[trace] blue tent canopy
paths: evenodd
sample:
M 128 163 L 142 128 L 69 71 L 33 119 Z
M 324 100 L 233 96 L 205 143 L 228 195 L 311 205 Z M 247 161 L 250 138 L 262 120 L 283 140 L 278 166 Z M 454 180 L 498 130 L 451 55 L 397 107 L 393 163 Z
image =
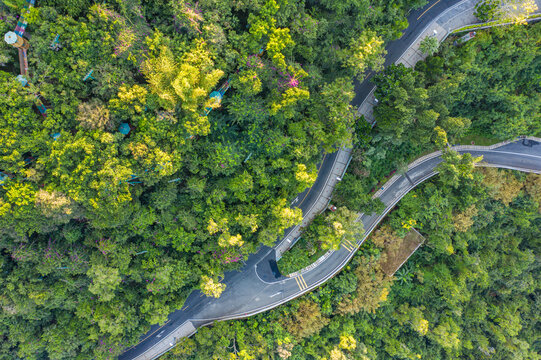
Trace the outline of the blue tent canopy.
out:
M 9 180 L 8 179 L 8 176 L 5 174 L 1 172 L 0 173 L 0 186 L 3 186 L 5 181 Z
M 118 129 L 119 132 L 125 135 L 128 135 L 131 129 L 128 123 L 121 123 Z
M 223 94 L 221 92 L 217 91 L 212 91 L 209 97 L 211 98 L 215 98 L 219 100 L 217 101 L 221 101 L 223 97 Z
M 18 75 L 16 78 L 21 84 L 23 87 L 27 85 L 28 84 L 28 80 L 22 75 Z

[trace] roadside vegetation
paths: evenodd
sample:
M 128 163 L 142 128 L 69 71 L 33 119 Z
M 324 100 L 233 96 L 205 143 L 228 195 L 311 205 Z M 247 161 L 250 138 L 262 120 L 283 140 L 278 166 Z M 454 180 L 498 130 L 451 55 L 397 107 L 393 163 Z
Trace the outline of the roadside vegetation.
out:
M 526 24 L 526 19 L 530 18 L 529 14 L 539 9 L 538 8 L 535 0 L 481 0 L 476 5 L 474 14 L 481 22 L 502 23 Z
M 358 221 L 358 214 L 345 207 L 340 207 L 333 211 L 329 210 L 315 217 L 313 221 L 303 230 L 302 237 L 294 244 L 290 250 L 286 251 L 278 262 L 280 271 L 284 276 L 300 270 L 312 263 L 329 250 L 338 250 L 343 242 L 347 241 L 353 244 L 363 233 L 362 222 Z
M 537 80 L 541 74 L 538 60 L 541 55 L 537 45 L 541 39 L 541 23 L 525 26 L 498 27 L 477 32 L 477 36 L 464 44 L 454 46 L 452 37 L 441 45 L 439 52 L 416 65 L 415 69 L 392 65 L 374 78 L 377 85 L 376 98 L 380 101 L 374 110 L 376 125 L 368 134 L 364 133 L 356 144 L 351 163 L 346 174 L 336 188 L 333 202 L 361 212 L 371 212 L 379 208 L 370 198 L 392 174 L 405 172 L 408 163 L 425 154 L 438 150 L 436 142 L 443 130 L 446 134 L 449 144 L 488 145 L 522 135 L 541 136 L 541 111 L 540 84 Z
M 537 320 L 540 316 L 538 299 L 540 292 L 539 252 L 541 233 L 541 176 L 487 168 L 464 173 L 456 186 L 449 186 L 455 176 L 441 175 L 415 189 L 404 197 L 380 228 L 373 233 L 342 272 L 314 291 L 274 309 L 243 320 L 218 322 L 209 327 L 200 328 L 194 336 L 184 340 L 162 358 L 169 360 L 178 359 L 328 359 L 336 360 L 359 359 L 502 359 L 537 359 L 539 352 Z M 408 230 L 403 224 L 414 224 L 426 239 L 423 245 L 392 278 L 383 271 L 388 253 Z
M 367 213 L 383 211 L 383 203 L 371 197 L 395 174 L 405 172 L 408 164 L 417 158 L 437 150 L 447 144 L 490 145 L 522 135 L 541 136 L 541 100 L 539 96 L 540 84 L 535 79 L 541 75 L 538 59 L 541 55 L 537 44 L 541 39 L 541 24 L 525 26 L 516 26 L 479 31 L 474 39 L 458 46 L 453 44 L 455 39 L 451 38 L 441 45 L 440 52 L 418 63 L 414 69 L 392 65 L 375 77 L 377 105 L 375 109 L 376 125 L 371 129 L 362 118 L 357 121 L 357 139 L 348 171 L 338 184 L 333 195 L 332 204 Z M 308 242 L 304 239 L 283 255 L 279 263 L 282 273 L 287 274 L 292 270 L 296 271 L 309 265 L 323 254 L 317 238 Z M 436 143 L 444 136 L 443 144 Z
M 321 248 L 317 242 L 314 243 L 312 239 L 307 239 L 302 236 L 298 240 L 291 248 L 284 253 L 277 263 L 280 271 L 282 275 L 287 275 L 303 269 L 313 263 L 328 251 Z

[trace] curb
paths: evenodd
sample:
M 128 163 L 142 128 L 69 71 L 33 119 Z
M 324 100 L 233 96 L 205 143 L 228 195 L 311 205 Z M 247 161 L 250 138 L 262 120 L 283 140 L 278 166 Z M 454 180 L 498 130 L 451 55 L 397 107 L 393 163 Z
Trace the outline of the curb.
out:
M 456 34 L 462 32 L 485 29 L 497 26 L 504 26 L 511 25 L 515 24 L 512 22 L 499 23 L 491 21 L 490 22 L 475 24 L 465 26 L 454 30 L 449 33 L 452 34 Z M 530 16 L 524 20 L 527 22 L 532 22 L 541 20 L 541 13 L 534 13 L 529 15 Z

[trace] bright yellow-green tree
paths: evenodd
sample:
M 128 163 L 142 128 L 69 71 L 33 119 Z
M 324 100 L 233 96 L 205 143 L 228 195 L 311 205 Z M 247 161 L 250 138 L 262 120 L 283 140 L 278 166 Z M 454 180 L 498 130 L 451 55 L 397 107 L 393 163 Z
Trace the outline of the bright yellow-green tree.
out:
M 184 54 L 181 59 L 176 59 L 169 48 L 162 47 L 158 56 L 149 59 L 143 63 L 143 71 L 146 76 L 151 91 L 159 97 L 164 108 L 171 110 L 179 106 L 184 116 L 184 126 L 190 135 L 207 135 L 210 130 L 210 124 L 204 113 L 205 107 L 216 107 L 220 104 L 209 98 L 209 94 L 224 74 L 223 70 L 215 69 L 211 54 L 204 41 L 196 40 L 189 51 Z
M 384 48 L 384 43 L 382 38 L 372 31 L 367 30 L 362 32 L 359 36 L 351 40 L 349 48 L 341 52 L 341 55 L 343 66 L 351 70 L 352 74 L 359 79 L 365 78 L 364 77 L 365 72 L 369 70 L 378 71 L 383 69 L 384 58 L 386 51 Z
M 200 287 L 202 292 L 207 296 L 212 297 L 219 298 L 221 294 L 225 289 L 226 285 L 221 283 L 213 278 L 205 275 L 204 274 L 201 278 L 201 282 Z

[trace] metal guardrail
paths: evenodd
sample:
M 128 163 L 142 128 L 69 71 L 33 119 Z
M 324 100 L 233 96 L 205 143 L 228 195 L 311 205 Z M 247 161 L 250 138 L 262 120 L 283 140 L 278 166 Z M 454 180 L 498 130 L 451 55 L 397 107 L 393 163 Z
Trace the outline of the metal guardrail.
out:
M 461 32 L 486 29 L 497 26 L 503 26 L 512 25 L 516 22 L 506 22 L 500 23 L 493 21 L 488 22 L 484 23 L 473 24 L 461 27 L 451 31 L 450 34 L 456 34 Z M 541 13 L 533 13 L 528 16 L 524 21 L 529 22 L 537 21 L 541 20 Z

